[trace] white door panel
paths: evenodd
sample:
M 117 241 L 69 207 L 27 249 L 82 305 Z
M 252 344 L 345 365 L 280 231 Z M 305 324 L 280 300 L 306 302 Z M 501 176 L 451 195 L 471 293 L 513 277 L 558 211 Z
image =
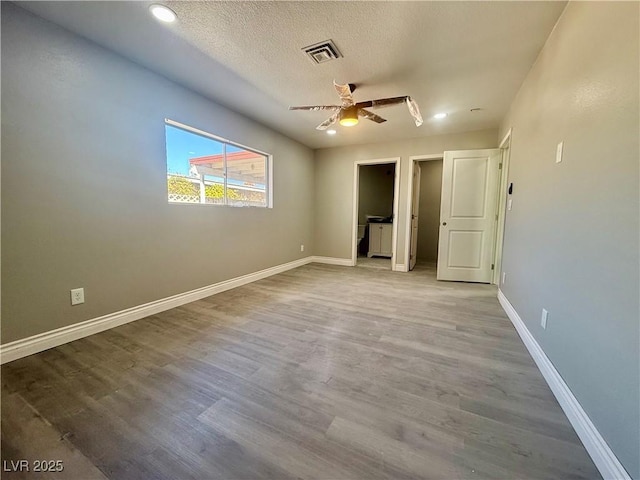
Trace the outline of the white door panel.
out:
M 381 226 L 380 250 L 383 254 L 387 254 L 390 256 L 392 252 L 392 224 L 385 224 Z
M 486 213 L 485 207 L 487 180 L 488 158 L 466 158 L 453 158 L 452 183 L 450 213 L 450 218 L 482 218 Z
M 483 236 L 483 232 L 479 231 L 449 231 L 449 251 L 447 267 L 452 268 L 471 268 L 476 269 L 481 268 Z
M 492 279 L 492 267 L 497 206 L 497 191 L 501 153 L 499 149 L 485 150 L 457 151 L 445 152 L 443 164 L 443 178 L 437 278 L 441 280 L 464 281 L 490 283 Z

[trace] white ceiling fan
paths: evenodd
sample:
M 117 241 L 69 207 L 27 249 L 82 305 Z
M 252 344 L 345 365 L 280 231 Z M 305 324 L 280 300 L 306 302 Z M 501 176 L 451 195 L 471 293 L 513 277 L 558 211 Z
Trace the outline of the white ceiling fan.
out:
M 403 96 L 371 100 L 355 103 L 351 94 L 356 90 L 356 84 L 337 84 L 334 79 L 334 86 L 342 101 L 342 105 L 327 105 L 295 106 L 289 107 L 289 110 L 305 110 L 314 111 L 327 110 L 336 112 L 316 127 L 319 130 L 325 130 L 330 126 L 337 122 L 344 126 L 351 126 L 356 125 L 359 121 L 359 117 L 365 118 L 377 123 L 382 123 L 387 120 L 366 109 L 372 109 L 386 107 L 399 104 L 406 103 L 410 113 L 414 119 L 417 128 L 424 123 L 417 104 L 410 96 Z

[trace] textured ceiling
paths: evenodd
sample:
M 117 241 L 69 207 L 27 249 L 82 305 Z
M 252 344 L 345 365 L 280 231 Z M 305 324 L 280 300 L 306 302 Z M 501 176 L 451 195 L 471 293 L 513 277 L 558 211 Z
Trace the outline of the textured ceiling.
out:
M 562 2 L 270 2 L 262 1 L 207 2 L 165 1 L 178 15 L 178 21 L 172 25 L 160 24 L 147 12 L 151 2 L 106 2 L 20 2 L 16 4 L 117 52 L 240 113 L 250 117 L 313 148 L 403 139 L 497 127 L 566 4 Z M 330 137 L 314 127 L 328 116 L 327 112 L 288 111 L 288 105 L 335 104 L 338 98 L 331 84 L 334 79 L 341 83 L 356 83 L 355 101 L 410 94 L 419 104 L 426 123 L 417 128 L 403 104 L 375 111 L 389 121 L 379 125 L 365 120 L 353 128 L 337 127 L 338 134 Z M 328 39 L 332 39 L 345 57 L 316 66 L 302 51 L 302 47 Z M 450 115 L 445 120 L 435 121 L 431 115 L 442 110 Z

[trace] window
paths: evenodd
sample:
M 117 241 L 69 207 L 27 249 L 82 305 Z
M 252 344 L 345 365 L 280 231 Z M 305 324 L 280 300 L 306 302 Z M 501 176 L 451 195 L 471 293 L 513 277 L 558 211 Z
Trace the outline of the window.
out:
M 207 133 L 170 120 L 165 120 L 167 163 L 167 183 L 168 199 L 170 203 L 215 205 L 271 207 L 270 194 L 270 156 Z

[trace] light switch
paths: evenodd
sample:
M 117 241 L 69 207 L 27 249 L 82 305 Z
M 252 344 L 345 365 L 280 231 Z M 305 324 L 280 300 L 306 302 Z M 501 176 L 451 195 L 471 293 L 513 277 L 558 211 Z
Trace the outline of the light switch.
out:
M 508 199 L 507 205 L 507 209 L 510 211 L 512 208 L 512 199 Z
M 563 149 L 563 142 L 559 142 L 557 146 L 556 157 L 556 163 L 560 163 L 562 161 Z

